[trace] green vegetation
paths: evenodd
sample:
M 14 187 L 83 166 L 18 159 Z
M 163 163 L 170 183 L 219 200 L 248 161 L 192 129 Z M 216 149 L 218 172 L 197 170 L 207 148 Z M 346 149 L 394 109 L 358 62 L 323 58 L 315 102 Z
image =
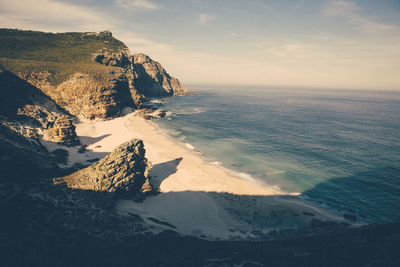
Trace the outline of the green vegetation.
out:
M 50 81 L 54 86 L 64 81 L 71 75 L 79 71 L 89 73 L 102 73 L 109 72 L 110 68 L 97 63 L 92 60 L 92 54 L 94 53 L 107 51 L 112 52 L 117 52 L 123 49 L 127 49 L 126 45 L 120 41 L 112 37 L 111 33 L 107 32 L 98 33 L 48 33 L 32 31 L 26 31 L 10 29 L 0 29 L 0 64 L 10 71 L 16 73 L 20 72 L 24 74 L 34 71 L 34 72 L 47 71 L 52 74 Z

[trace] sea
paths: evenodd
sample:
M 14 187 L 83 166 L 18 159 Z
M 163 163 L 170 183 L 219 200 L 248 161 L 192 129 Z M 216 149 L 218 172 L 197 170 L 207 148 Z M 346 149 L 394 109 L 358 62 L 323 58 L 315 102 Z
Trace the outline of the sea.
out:
M 362 221 L 369 222 L 391 222 L 400 220 L 400 92 L 392 91 L 348 90 L 272 87 L 194 85 L 189 88 L 195 93 L 189 96 L 152 100 L 152 103 L 167 111 L 167 116 L 153 121 L 169 134 L 195 153 L 199 153 L 209 162 L 229 170 L 244 179 L 261 182 L 281 190 L 286 193 L 298 193 L 299 197 L 328 209 L 334 210 L 343 214 L 352 214 Z

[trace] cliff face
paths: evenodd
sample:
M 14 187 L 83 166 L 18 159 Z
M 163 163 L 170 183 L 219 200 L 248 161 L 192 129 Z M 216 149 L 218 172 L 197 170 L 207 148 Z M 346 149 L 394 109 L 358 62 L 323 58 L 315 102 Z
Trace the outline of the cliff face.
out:
M 94 54 L 94 60 L 99 63 L 108 66 L 120 67 L 124 69 L 124 73 L 127 73 L 131 90 L 133 90 L 144 96 L 150 97 L 154 97 L 178 95 L 185 95 L 189 93 L 188 89 L 183 86 L 179 81 L 179 80 L 169 75 L 167 71 L 163 68 L 161 64 L 153 60 L 148 56 L 141 53 L 137 53 L 133 55 L 130 55 L 129 51 L 123 51 L 119 53 L 109 53 L 109 52 Z
M 145 158 L 145 152 L 142 140 L 133 139 L 117 147 L 114 151 L 104 158 L 93 165 L 65 177 L 56 179 L 59 182 L 64 182 L 71 188 L 87 190 L 113 192 L 121 192 L 144 193 L 152 190 L 149 180 L 149 172 L 152 164 Z
M 19 73 L 20 77 L 26 80 L 33 85 L 39 88 L 72 114 L 81 117 L 89 119 L 105 119 L 119 116 L 121 112 L 125 107 L 140 108 L 147 97 L 162 97 L 176 95 L 180 96 L 190 93 L 177 79 L 169 75 L 161 65 L 161 64 L 150 59 L 147 55 L 141 54 L 130 55 L 128 50 L 124 50 L 118 53 L 113 53 L 107 52 L 94 54 L 93 59 L 96 62 L 112 68 L 108 73 L 92 73 L 78 72 L 71 75 L 67 80 L 56 86 L 52 85 L 49 81 L 51 78 L 51 72 L 31 72 L 27 74 Z
M 119 116 L 121 111 L 125 107 L 134 107 L 133 101 L 130 95 L 128 80 L 125 75 L 120 73 L 115 75 L 111 74 L 102 77 L 101 79 L 93 75 L 82 73 L 75 73 L 66 81 L 60 84 L 52 94 L 53 96 L 58 98 L 66 108 L 72 113 L 78 116 L 91 119 L 102 119 Z
M 175 78 L 169 75 L 161 65 L 161 64 L 153 60 L 146 55 L 141 53 L 137 53 L 132 56 L 133 71 L 135 76 L 135 85 L 138 91 L 144 95 L 153 97 L 158 96 L 184 95 L 188 94 L 188 90 Z

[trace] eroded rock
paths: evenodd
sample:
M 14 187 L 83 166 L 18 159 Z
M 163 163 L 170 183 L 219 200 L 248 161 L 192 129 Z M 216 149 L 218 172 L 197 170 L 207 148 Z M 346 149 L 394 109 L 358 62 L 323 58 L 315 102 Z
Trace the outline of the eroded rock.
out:
M 80 143 L 77 137 L 76 132 L 76 128 L 73 122 L 72 118 L 69 118 L 65 116 L 64 116 L 57 118 L 54 123 L 53 127 L 46 131 L 45 136 L 47 140 L 49 140 L 69 146 L 72 146 L 77 145 Z
M 149 172 L 151 168 L 151 164 L 145 157 L 145 149 L 142 141 L 137 139 L 133 139 L 116 148 L 114 151 L 104 158 L 93 165 L 65 177 L 55 179 L 56 182 L 64 182 L 71 188 L 87 190 L 113 192 L 129 192 L 137 194 L 143 194 L 152 190 L 149 180 Z

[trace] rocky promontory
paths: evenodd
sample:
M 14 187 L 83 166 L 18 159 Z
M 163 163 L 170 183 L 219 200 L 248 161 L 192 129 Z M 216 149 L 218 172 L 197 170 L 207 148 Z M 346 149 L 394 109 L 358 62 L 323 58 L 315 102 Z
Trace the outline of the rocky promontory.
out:
M 160 63 L 154 61 L 144 54 L 131 54 L 126 45 L 113 37 L 111 33 L 107 31 L 99 33 L 50 33 L 5 29 L 0 29 L 0 63 L 9 71 L 39 89 L 72 115 L 87 119 L 107 119 L 119 116 L 126 106 L 135 109 L 140 108 L 147 97 L 161 97 L 187 94 L 188 90 L 175 78 L 169 75 Z
M 108 53 L 110 52 L 97 53 L 93 55 L 93 60 L 106 66 L 111 66 L 123 68 L 126 75 L 128 77 L 131 90 L 134 90 L 146 97 L 154 97 L 178 95 L 185 95 L 189 93 L 189 90 L 182 85 L 179 80 L 169 75 L 169 73 L 163 68 L 161 64 L 153 60 L 148 56 L 142 53 L 136 53 L 131 56 L 129 50 L 123 50 L 118 53 Z
M 188 89 L 183 86 L 177 79 L 169 75 L 159 62 L 154 61 L 148 56 L 142 53 L 138 53 L 133 55 L 132 60 L 135 80 L 135 85 L 138 91 L 146 96 L 153 96 L 151 97 L 160 96 L 185 95 L 189 93 Z

